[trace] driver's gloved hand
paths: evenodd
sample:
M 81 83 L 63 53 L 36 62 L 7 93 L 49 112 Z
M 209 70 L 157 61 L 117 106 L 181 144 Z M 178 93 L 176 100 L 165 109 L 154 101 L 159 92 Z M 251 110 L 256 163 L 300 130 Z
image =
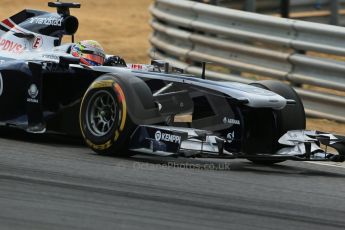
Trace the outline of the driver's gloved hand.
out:
M 125 60 L 119 56 L 111 56 L 107 58 L 106 59 L 103 65 L 106 66 L 114 66 L 123 67 L 127 67 Z

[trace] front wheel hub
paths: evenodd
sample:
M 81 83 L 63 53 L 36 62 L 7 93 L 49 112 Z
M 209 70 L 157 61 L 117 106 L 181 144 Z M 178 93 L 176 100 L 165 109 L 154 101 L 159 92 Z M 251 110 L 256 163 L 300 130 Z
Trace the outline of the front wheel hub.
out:
M 86 111 L 86 124 L 90 132 L 94 135 L 99 137 L 107 135 L 111 131 L 113 127 L 115 122 L 117 105 L 116 100 L 111 93 L 106 90 L 100 90 L 93 95 L 89 101 Z

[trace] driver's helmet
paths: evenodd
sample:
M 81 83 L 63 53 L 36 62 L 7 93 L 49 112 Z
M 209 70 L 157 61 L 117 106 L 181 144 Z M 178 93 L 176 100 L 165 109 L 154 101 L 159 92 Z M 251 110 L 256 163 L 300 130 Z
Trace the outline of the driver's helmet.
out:
M 104 50 L 100 44 L 96 41 L 92 40 L 84 40 L 72 45 L 71 50 L 71 54 L 75 57 L 79 57 L 81 63 L 87 65 L 92 66 L 96 66 L 103 65 L 105 58 L 105 54 Z

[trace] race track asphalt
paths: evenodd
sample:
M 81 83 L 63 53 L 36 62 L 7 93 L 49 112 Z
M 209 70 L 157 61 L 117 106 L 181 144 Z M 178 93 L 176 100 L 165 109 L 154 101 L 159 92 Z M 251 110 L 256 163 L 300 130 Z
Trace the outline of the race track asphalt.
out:
M 297 162 L 285 162 L 275 166 L 258 166 L 244 160 L 229 160 L 225 161 L 213 160 L 161 158 L 138 156 L 126 159 L 96 155 L 77 140 L 65 140 L 59 137 L 44 137 L 34 138 L 19 134 L 1 134 L 0 143 L 0 229 L 50 229 L 176 229 L 341 229 L 345 228 L 345 168 Z

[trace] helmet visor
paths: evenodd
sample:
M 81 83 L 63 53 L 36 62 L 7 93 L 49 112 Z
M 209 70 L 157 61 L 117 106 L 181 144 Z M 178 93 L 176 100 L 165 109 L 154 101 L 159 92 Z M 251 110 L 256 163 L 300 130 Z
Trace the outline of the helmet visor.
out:
M 82 59 L 83 58 L 87 60 L 91 61 L 100 65 L 102 65 L 104 62 L 105 58 L 102 56 L 100 56 L 96 54 L 92 54 L 82 53 L 81 57 L 82 55 Z

